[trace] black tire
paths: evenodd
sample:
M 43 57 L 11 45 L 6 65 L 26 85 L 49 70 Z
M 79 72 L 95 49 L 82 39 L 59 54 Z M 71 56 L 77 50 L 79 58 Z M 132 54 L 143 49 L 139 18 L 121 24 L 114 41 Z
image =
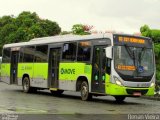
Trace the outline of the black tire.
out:
M 24 77 L 23 80 L 23 92 L 28 93 L 30 93 L 31 92 L 30 81 L 28 77 Z
M 83 81 L 81 85 L 81 99 L 84 101 L 91 100 L 92 98 L 92 94 L 89 93 L 89 87 L 87 82 L 85 81 Z
M 124 102 L 124 101 L 126 97 L 124 96 L 114 96 L 116 100 L 117 103 L 121 103 Z
M 64 91 L 65 90 L 58 90 L 56 91 L 50 90 L 51 93 L 56 96 L 60 96 Z

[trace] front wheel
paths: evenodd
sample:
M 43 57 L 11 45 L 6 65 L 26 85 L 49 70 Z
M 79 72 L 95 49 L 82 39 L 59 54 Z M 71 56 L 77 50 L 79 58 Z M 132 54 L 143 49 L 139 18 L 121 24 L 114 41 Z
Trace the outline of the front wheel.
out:
M 114 96 L 116 100 L 116 102 L 121 103 L 124 101 L 126 97 L 124 96 Z
M 89 87 L 87 82 L 85 81 L 83 81 L 81 85 L 81 99 L 84 101 L 91 100 L 92 98 L 92 94 L 89 93 Z

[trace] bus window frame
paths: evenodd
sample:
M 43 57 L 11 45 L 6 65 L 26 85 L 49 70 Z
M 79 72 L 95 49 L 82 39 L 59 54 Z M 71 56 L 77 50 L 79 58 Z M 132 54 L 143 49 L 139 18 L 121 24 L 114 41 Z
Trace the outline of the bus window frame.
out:
M 77 62 L 77 56 L 78 42 L 77 41 L 74 41 L 70 42 L 66 42 L 62 43 L 61 56 L 61 61 L 64 62 Z M 70 43 L 74 44 L 75 42 L 76 46 L 76 49 L 75 60 L 67 59 L 63 59 L 63 53 L 64 45 L 68 43 L 69 44 Z
M 2 63 L 10 63 L 11 61 L 11 47 L 6 47 L 8 48 L 3 48 L 2 53 Z M 4 50 L 6 49 L 10 49 L 9 52 L 10 50 L 9 62 L 4 62 Z
M 61 48 L 60 55 L 61 53 L 60 58 L 60 62 L 63 61 L 62 56 L 63 50 L 62 52 L 63 46 L 64 43 L 53 43 L 55 44 L 52 43 L 50 44 L 48 44 L 48 57 L 47 55 L 48 59 L 48 63 L 49 61 L 49 56 L 50 58 L 49 54 L 50 56 L 50 49 L 52 48 L 56 48 L 54 49 L 58 48 Z
M 78 41 L 77 44 L 77 51 L 76 55 L 77 53 L 76 57 L 76 61 L 79 62 L 91 63 L 92 62 L 92 58 L 93 48 L 92 40 L 85 40 L 81 41 Z M 87 61 L 79 61 L 77 60 L 78 56 L 79 48 L 79 43 L 81 43 L 82 42 L 90 42 L 90 59 Z
M 48 49 L 47 47 L 47 60 L 44 62 L 39 62 L 42 63 L 46 63 L 47 62 L 48 64 L 49 60 L 49 51 L 50 53 L 49 45 L 51 44 L 41 44 L 39 45 L 35 45 L 35 53 L 36 51 L 37 46 L 38 46 L 38 47 L 47 45 Z M 33 62 L 36 63 L 40 63 L 35 61 L 35 57 L 36 57 L 34 53 L 34 58 Z
M 22 49 L 23 57 L 22 61 L 23 59 L 23 62 L 20 63 L 32 63 L 33 62 L 34 64 L 34 58 L 35 56 L 33 52 L 33 59 L 32 62 L 24 62 L 24 52 L 24 48 L 30 47 L 34 47 L 35 50 L 36 46 L 37 45 L 30 45 L 21 47 Z M 20 59 L 20 54 L 19 57 Z M 36 51 L 32 51 L 34 52 Z M 18 61 L 19 61 L 19 60 L 18 59 Z

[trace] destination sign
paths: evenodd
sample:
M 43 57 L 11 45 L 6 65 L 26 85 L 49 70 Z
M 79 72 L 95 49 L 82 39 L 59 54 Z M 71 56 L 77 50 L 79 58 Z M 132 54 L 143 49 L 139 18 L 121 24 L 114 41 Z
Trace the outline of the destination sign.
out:
M 134 71 L 136 68 L 135 66 L 131 66 L 123 65 L 119 65 L 118 64 L 117 69 L 122 70 Z
M 152 48 L 152 40 L 150 38 L 135 36 L 131 36 L 127 35 L 129 36 L 125 35 L 115 35 L 113 36 L 114 40 L 114 45 L 123 45 L 130 46 L 141 47 Z
M 140 38 L 129 37 L 123 36 L 124 37 L 120 36 L 118 38 L 119 43 L 120 42 L 133 43 L 141 44 L 145 44 L 145 40 Z

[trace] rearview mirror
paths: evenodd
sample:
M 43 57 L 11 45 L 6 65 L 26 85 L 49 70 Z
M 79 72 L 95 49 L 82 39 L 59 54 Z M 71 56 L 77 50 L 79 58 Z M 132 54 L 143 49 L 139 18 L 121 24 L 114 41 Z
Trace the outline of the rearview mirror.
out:
M 112 59 L 112 46 L 109 46 L 105 48 L 106 56 L 108 58 Z

